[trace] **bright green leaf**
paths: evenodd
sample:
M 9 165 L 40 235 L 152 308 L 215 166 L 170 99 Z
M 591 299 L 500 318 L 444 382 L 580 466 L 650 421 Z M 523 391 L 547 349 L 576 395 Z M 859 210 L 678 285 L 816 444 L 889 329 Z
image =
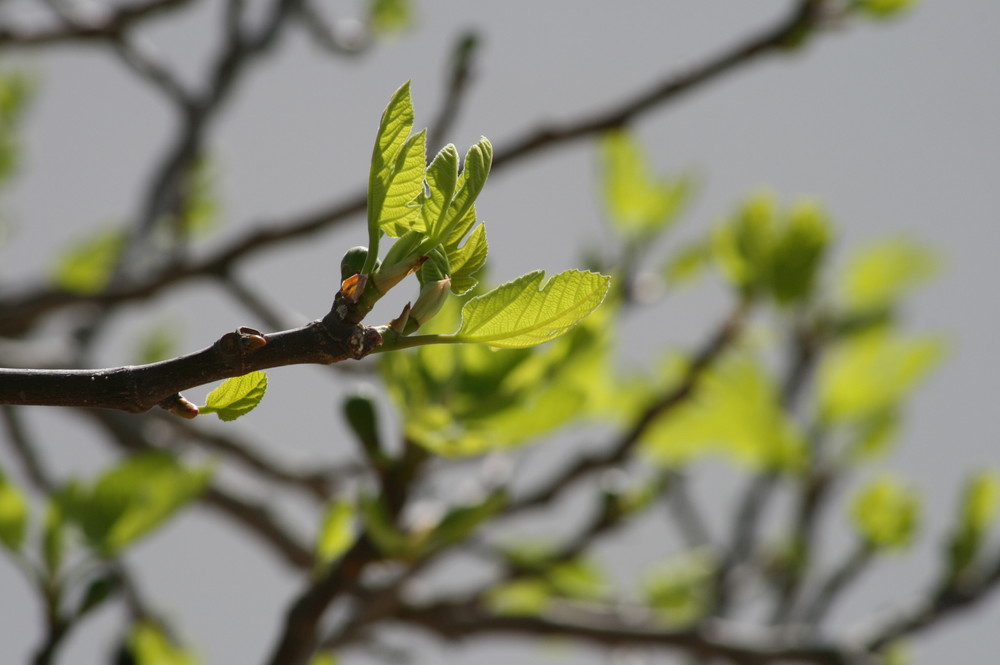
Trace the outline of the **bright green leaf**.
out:
M 995 518 L 1000 504 L 1000 476 L 995 470 L 979 472 L 968 479 L 959 508 L 958 524 L 955 529 L 949 547 L 950 565 L 953 575 L 959 575 L 966 571 L 975 561 L 980 550 L 987 530 Z
M 406 82 L 394 94 L 382 115 L 373 151 L 368 190 L 367 210 L 369 243 L 369 253 L 364 272 L 371 272 L 378 255 L 378 241 L 383 230 L 396 231 L 392 228 L 384 229 L 381 225 L 383 211 L 388 193 L 396 172 L 399 155 L 410 134 L 414 119 L 414 113 L 410 93 L 410 83 Z M 408 206 L 409 202 L 396 200 L 392 203 Z M 423 164 L 419 175 L 422 184 Z M 402 188 L 402 180 L 398 189 Z
M 535 616 L 540 614 L 544 611 L 552 596 L 551 588 L 545 581 L 536 579 L 522 579 L 499 585 L 491 589 L 487 595 L 487 602 L 492 612 L 504 616 Z
M 777 303 L 788 304 L 807 299 L 812 294 L 820 266 L 831 237 L 830 224 L 824 212 L 816 203 L 806 201 L 792 208 L 771 252 L 771 289 Z
M 872 547 L 882 549 L 905 549 L 912 541 L 917 532 L 921 518 L 921 504 L 919 495 L 896 479 L 889 476 L 883 476 L 870 482 L 857 493 L 852 504 L 851 513 L 855 527 L 862 540 Z
M 261 402 L 267 387 L 267 378 L 265 372 L 255 371 L 245 375 L 228 379 L 208 395 L 204 406 L 199 407 L 199 413 L 216 413 L 222 421 L 232 421 L 254 409 Z
M 644 437 L 645 451 L 656 461 L 669 466 L 681 465 L 712 454 L 720 454 L 728 458 L 747 463 L 758 469 L 779 470 L 794 470 L 802 464 L 804 453 L 802 436 L 783 408 L 775 385 L 758 361 L 747 353 L 727 358 L 704 376 L 695 389 L 695 397 L 655 422 Z
M 406 30 L 412 26 L 414 18 L 414 13 L 412 0 L 369 0 L 369 19 L 374 32 L 383 35 L 401 32 Z
M 910 9 L 916 4 L 916 0 L 855 0 L 855 7 L 862 12 L 876 18 L 889 18 Z
M 819 371 L 819 404 L 823 416 L 830 420 L 860 421 L 895 409 L 899 404 L 940 359 L 943 353 L 943 344 L 939 339 L 932 337 L 905 338 L 882 328 L 845 338 L 825 356 Z
M 735 215 L 716 228 L 712 240 L 713 254 L 722 273 L 733 285 L 745 292 L 752 292 L 758 288 L 771 273 L 771 254 L 775 239 L 775 231 L 777 224 L 777 206 L 774 196 L 768 192 L 757 192 L 746 199 Z
M 75 524 L 80 528 L 89 544 L 102 556 L 112 556 L 161 525 L 181 508 L 199 495 L 207 484 L 210 474 L 210 469 L 188 470 L 169 454 L 156 452 L 133 456 L 102 475 L 91 485 L 74 480 L 54 496 L 59 511 L 67 521 Z
M 858 311 L 876 310 L 893 306 L 901 297 L 934 274 L 938 266 L 937 257 L 932 250 L 909 239 L 899 238 L 889 240 L 867 247 L 856 253 L 849 259 L 846 271 L 842 277 L 840 287 L 843 301 L 849 310 Z
M 134 626 L 129 636 L 128 642 L 129 650 L 134 660 L 137 665 L 196 665 L 200 662 L 192 653 L 173 643 L 156 624 L 150 621 L 142 621 Z
M 399 237 L 411 230 L 423 231 L 423 224 L 421 220 L 421 207 L 418 200 L 424 190 L 424 172 L 426 161 L 426 131 L 422 130 L 406 140 L 400 148 L 392 168 L 384 182 L 385 190 L 378 221 L 380 228 L 392 237 Z
M 315 553 L 317 562 L 321 564 L 327 564 L 339 558 L 355 542 L 355 509 L 351 502 L 344 500 L 336 500 L 329 503 L 326 509 L 316 542 Z
M 463 295 L 475 287 L 479 281 L 474 277 L 485 265 L 488 252 L 488 246 L 485 229 L 485 225 L 479 225 L 468 238 L 463 246 L 448 251 L 448 259 L 451 266 L 451 291 L 457 295 Z
M 309 665 L 339 665 L 339 660 L 332 651 L 324 651 L 318 653 L 310 660 Z
M 446 219 L 448 212 L 457 190 L 459 174 L 459 158 L 457 150 L 453 144 L 448 144 L 438 153 L 426 170 L 426 179 L 429 193 L 423 201 L 422 212 L 427 233 L 431 236 L 440 237 L 440 230 Z
M 546 577 L 553 589 L 558 595 L 569 598 L 583 600 L 596 600 L 606 595 L 609 588 L 608 583 L 595 563 L 581 558 L 557 564 L 548 571 Z
M 671 626 L 682 626 L 690 624 L 700 618 L 708 607 L 715 565 L 712 555 L 703 550 L 693 550 L 663 562 L 648 573 L 642 583 L 642 588 L 647 604 L 652 608 Z
M 604 135 L 601 142 L 601 157 L 604 197 L 609 217 L 623 234 L 633 239 L 665 230 L 676 218 L 689 196 L 690 184 L 685 180 L 673 181 L 659 177 L 652 172 L 640 146 L 630 134 L 624 131 L 613 131 Z
M 671 255 L 663 265 L 661 273 L 666 284 L 670 286 L 675 286 L 695 281 L 709 264 L 711 259 L 711 247 L 705 241 L 696 241 L 681 248 L 675 253 Z
M 28 503 L 20 489 L 0 471 L 0 543 L 7 549 L 13 552 L 19 551 L 25 539 L 28 520 Z
M 482 343 L 497 348 L 524 348 L 549 341 L 565 333 L 591 312 L 603 301 L 610 285 L 610 278 L 596 273 L 572 270 L 555 275 L 543 287 L 544 271 L 538 270 L 502 285 L 487 293 L 470 299 L 462 308 L 462 325 L 452 337 L 453 341 Z
M 52 271 L 52 279 L 55 285 L 71 292 L 87 295 L 97 293 L 107 286 L 124 246 L 125 238 L 121 230 L 104 230 L 96 233 L 73 245 L 59 256 Z

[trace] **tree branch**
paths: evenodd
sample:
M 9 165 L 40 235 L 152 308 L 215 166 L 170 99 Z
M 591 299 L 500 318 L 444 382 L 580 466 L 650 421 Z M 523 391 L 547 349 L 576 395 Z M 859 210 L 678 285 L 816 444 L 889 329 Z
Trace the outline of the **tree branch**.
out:
M 381 342 L 381 336 L 375 328 L 344 322 L 344 307 L 351 306 L 342 293 L 338 293 L 334 307 L 324 319 L 311 322 L 302 327 L 265 335 L 253 329 L 244 327 L 223 336 L 211 346 L 191 354 L 151 364 L 96 370 L 60 370 L 0 369 L 0 404 L 95 407 L 141 412 L 158 405 L 181 415 L 193 417 L 198 411 L 179 396 L 180 391 L 214 381 L 245 374 L 251 371 L 296 364 L 330 364 L 351 358 L 359 359 L 371 353 Z
M 58 27 L 28 32 L 22 32 L 6 27 L 0 27 L 0 48 L 11 47 L 25 48 L 45 46 L 65 42 L 96 42 L 115 38 L 139 23 L 169 10 L 175 10 L 187 4 L 192 0 L 146 0 L 115 8 L 100 21 L 94 22 L 74 21 L 70 24 L 62 25 Z
M 676 648 L 693 655 L 724 658 L 746 665 L 793 661 L 818 665 L 857 665 L 876 662 L 873 658 L 829 644 L 791 639 L 766 631 L 752 637 L 735 635 L 726 625 L 718 622 L 704 624 L 690 629 L 670 630 L 648 619 L 627 620 L 610 612 L 554 611 L 543 616 L 499 616 L 486 612 L 474 601 L 444 602 L 420 606 L 404 606 L 397 611 L 394 617 L 397 621 L 421 627 L 446 639 L 461 639 L 477 635 L 500 634 L 537 637 L 562 636 L 606 646 L 620 645 Z

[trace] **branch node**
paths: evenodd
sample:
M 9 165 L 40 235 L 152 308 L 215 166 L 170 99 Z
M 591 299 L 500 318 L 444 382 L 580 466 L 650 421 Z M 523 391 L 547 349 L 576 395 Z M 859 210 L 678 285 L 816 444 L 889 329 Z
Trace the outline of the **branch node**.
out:
M 199 407 L 192 403 L 179 393 L 177 393 L 160 402 L 158 406 L 177 416 L 187 419 L 192 419 L 199 415 Z

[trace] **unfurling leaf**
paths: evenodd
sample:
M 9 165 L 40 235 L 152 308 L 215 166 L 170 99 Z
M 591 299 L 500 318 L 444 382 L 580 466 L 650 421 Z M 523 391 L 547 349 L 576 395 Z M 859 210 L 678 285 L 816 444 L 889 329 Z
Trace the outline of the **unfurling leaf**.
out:
M 855 0 L 855 7 L 861 12 L 873 17 L 881 19 L 889 18 L 908 10 L 917 3 L 915 0 Z
M 871 547 L 879 549 L 905 549 L 912 541 L 919 527 L 921 516 L 920 495 L 891 476 L 884 476 L 871 482 L 859 491 L 854 500 L 851 512 L 859 536 Z
M 543 287 L 544 271 L 539 270 L 527 274 L 468 301 L 462 309 L 462 322 L 458 331 L 451 337 L 454 341 L 482 343 L 496 348 L 524 348 L 547 342 L 565 333 L 590 313 L 603 301 L 610 285 L 610 278 L 597 273 L 572 270 L 555 275 Z
M 261 402 L 267 387 L 267 378 L 265 372 L 255 371 L 245 375 L 228 379 L 207 396 L 205 405 L 199 408 L 199 413 L 216 413 L 222 421 L 232 421 L 254 409 Z
M 344 500 L 337 500 L 330 503 L 326 509 L 316 542 L 315 553 L 317 563 L 321 565 L 328 564 L 338 558 L 355 542 L 355 510 L 352 503 Z
M 22 492 L 0 471 L 0 545 L 13 552 L 18 551 L 23 543 L 26 533 L 28 518 L 28 504 Z

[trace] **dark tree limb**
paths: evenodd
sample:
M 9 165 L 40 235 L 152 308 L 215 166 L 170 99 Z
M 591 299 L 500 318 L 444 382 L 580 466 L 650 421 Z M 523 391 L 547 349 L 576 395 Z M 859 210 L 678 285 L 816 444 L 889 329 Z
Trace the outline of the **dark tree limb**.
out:
M 679 649 L 692 655 L 723 658 L 746 665 L 762 665 L 766 663 L 798 662 L 819 665 L 865 665 L 878 662 L 877 658 L 832 644 L 788 638 L 764 629 L 756 636 L 736 635 L 725 624 L 709 622 L 689 629 L 672 630 L 646 618 L 626 619 L 609 612 L 554 611 L 541 616 L 500 616 L 487 612 L 475 601 L 442 602 L 419 606 L 405 606 L 396 611 L 394 619 L 403 623 L 420 627 L 443 638 L 456 640 L 483 635 L 509 635 L 525 637 L 569 637 L 586 642 L 612 647 L 622 645 Z
M 109 12 L 99 21 L 85 23 L 78 21 L 56 27 L 31 31 L 22 31 L 4 26 L 0 27 L 0 48 L 12 47 L 25 48 L 48 46 L 56 43 L 77 42 L 99 42 L 115 38 L 127 30 L 146 20 L 170 10 L 175 10 L 191 2 L 191 0 L 147 0 L 120 6 Z
M 191 354 L 151 364 L 95 370 L 58 370 L 0 369 L 0 404 L 93 407 L 100 407 L 141 413 L 158 405 L 181 415 L 193 417 L 198 410 L 180 397 L 180 391 L 214 381 L 274 367 L 297 364 L 330 364 L 349 359 L 360 359 L 372 352 L 382 341 L 377 329 L 344 321 L 343 307 L 349 306 L 342 294 L 338 294 L 334 309 L 324 319 L 311 322 L 302 327 L 266 335 L 245 327 L 223 336 L 211 346 Z

